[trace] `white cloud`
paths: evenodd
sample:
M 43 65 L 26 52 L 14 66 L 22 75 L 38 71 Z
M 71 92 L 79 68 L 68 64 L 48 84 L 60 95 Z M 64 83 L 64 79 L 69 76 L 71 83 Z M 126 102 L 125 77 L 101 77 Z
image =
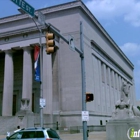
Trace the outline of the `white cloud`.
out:
M 110 19 L 118 17 L 121 17 L 125 20 L 123 21 L 129 22 L 134 26 L 140 26 L 140 1 L 134 0 L 91 0 L 87 2 L 86 1 L 86 5 L 90 10 L 97 18 L 104 19 Z
M 124 20 L 129 22 L 133 25 L 138 27 L 139 25 L 140 27 L 140 17 L 139 19 L 140 15 L 140 2 L 136 2 L 138 3 L 134 3 L 136 4 L 132 6 L 134 7 L 131 8 L 131 11 L 124 16 Z
M 120 47 L 125 54 L 129 56 L 133 56 L 138 57 L 136 56 L 140 55 L 140 44 L 132 43 L 126 43 L 122 46 L 120 46 Z
M 124 45 L 120 46 L 120 47 L 125 54 L 130 58 L 128 59 L 132 59 L 130 61 L 134 60 L 133 61 L 134 67 L 134 75 L 135 85 L 135 89 L 137 94 L 136 95 L 137 99 L 140 99 L 140 98 L 139 94 L 138 94 L 140 90 L 140 85 L 139 87 L 140 83 L 140 68 L 139 70 L 140 64 L 140 57 L 139 59 L 140 51 L 140 44 L 132 43 L 125 43 Z

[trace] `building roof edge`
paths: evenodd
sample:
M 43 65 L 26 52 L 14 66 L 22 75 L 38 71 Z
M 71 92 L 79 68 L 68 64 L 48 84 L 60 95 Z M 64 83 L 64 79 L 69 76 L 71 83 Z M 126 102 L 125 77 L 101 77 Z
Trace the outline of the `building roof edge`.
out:
M 116 49 L 125 59 L 133 68 L 135 66 L 132 63 L 123 52 L 115 42 L 106 31 L 103 27 L 98 21 L 95 17 L 83 2 L 79 0 L 80 1 L 76 0 L 78 1 L 73 1 L 66 3 L 60 4 L 53 6 L 47 7 L 40 9 L 36 10 L 35 12 L 37 15 L 37 11 L 41 11 L 44 14 L 50 13 L 63 10 L 67 10 L 75 7 L 80 7 L 91 19 L 100 30 L 112 44 Z M 0 18 L 0 24 L 4 23 L 18 20 L 23 19 L 29 18 L 28 14 L 15 14 L 17 15 L 7 16 L 9 17 Z

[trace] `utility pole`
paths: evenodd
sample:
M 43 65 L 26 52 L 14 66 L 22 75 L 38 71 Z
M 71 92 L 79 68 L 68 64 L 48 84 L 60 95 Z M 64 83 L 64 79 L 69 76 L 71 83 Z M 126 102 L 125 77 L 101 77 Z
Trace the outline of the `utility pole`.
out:
M 85 76 L 85 66 L 84 53 L 84 49 L 83 36 L 83 26 L 81 21 L 80 24 L 80 48 L 83 53 L 81 56 L 80 54 L 81 60 L 81 67 L 82 81 L 82 111 L 86 111 L 86 93 L 85 95 L 86 91 L 86 87 Z M 83 122 L 83 140 L 87 140 L 87 121 L 83 121 L 82 124 Z
M 86 111 L 86 89 L 85 74 L 85 65 L 84 54 L 84 50 L 83 35 L 83 26 L 81 21 L 80 24 L 80 49 L 79 49 L 75 46 L 74 45 L 73 40 L 69 41 L 71 40 L 68 40 L 63 36 L 49 23 L 45 23 L 45 25 L 48 29 L 49 26 L 49 31 L 53 32 L 55 34 L 68 44 L 68 45 L 72 47 L 72 50 L 75 50 L 80 55 L 81 61 L 81 69 L 82 85 L 82 111 Z M 87 121 L 86 121 L 81 122 L 83 123 L 83 140 L 87 140 Z

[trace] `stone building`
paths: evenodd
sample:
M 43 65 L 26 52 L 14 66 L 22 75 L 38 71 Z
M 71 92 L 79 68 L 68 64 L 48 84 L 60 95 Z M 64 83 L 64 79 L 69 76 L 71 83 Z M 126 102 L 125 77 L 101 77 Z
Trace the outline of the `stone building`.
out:
M 47 23 L 50 23 L 57 28 L 64 37 L 68 38 L 69 35 L 73 36 L 75 45 L 80 49 L 80 20 L 83 24 L 83 43 L 84 49 L 86 92 L 90 92 L 94 94 L 94 101 L 87 103 L 87 109 L 89 112 L 90 118 L 89 116 L 88 126 L 97 125 L 105 125 L 107 120 L 109 119 L 113 111 L 115 102 L 119 99 L 120 89 L 122 82 L 128 82 L 131 86 L 131 97 L 132 103 L 135 103 L 135 87 L 133 74 L 134 66 L 109 35 L 93 15 L 84 4 L 81 0 L 45 8 L 39 10 L 45 15 Z M 39 32 L 35 24 L 27 14 L 21 14 L 2 18 L 0 20 L 0 66 L 1 64 L 0 73 L 0 126 L 2 126 L 0 132 L 4 132 L 4 130 L 15 129 L 17 125 L 22 125 L 23 128 L 27 126 L 32 119 L 31 125 L 38 126 L 40 122 L 40 114 L 39 116 L 40 109 L 39 105 L 40 93 L 40 83 L 34 80 L 34 58 L 33 60 L 34 44 L 39 44 Z M 81 70 L 81 60 L 78 53 L 70 50 L 68 45 L 61 39 L 59 41 L 59 49 L 52 55 L 47 55 L 45 50 L 46 48 L 45 42 L 46 44 L 45 36 L 46 28 L 39 25 L 43 32 L 42 34 L 43 54 L 43 75 L 42 84 L 43 98 L 46 99 L 46 106 L 43 110 L 44 118 L 44 126 L 46 127 L 48 123 L 54 124 L 58 122 L 60 128 L 68 128 L 76 126 L 82 126 L 81 116 L 82 106 L 82 93 Z M 30 120 L 23 114 L 19 115 L 21 110 L 27 110 L 31 112 Z M 21 100 L 23 101 L 21 105 Z

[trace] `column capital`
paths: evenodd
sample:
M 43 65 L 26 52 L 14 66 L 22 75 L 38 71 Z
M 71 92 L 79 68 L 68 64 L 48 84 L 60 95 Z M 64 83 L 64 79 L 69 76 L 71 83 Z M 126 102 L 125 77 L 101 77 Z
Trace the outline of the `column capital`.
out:
M 2 51 L 8 54 L 13 54 L 15 51 L 11 49 L 7 49 L 9 50 L 4 50 Z
M 33 49 L 31 46 L 26 46 L 28 47 L 23 47 L 21 48 L 25 51 L 29 51 Z

